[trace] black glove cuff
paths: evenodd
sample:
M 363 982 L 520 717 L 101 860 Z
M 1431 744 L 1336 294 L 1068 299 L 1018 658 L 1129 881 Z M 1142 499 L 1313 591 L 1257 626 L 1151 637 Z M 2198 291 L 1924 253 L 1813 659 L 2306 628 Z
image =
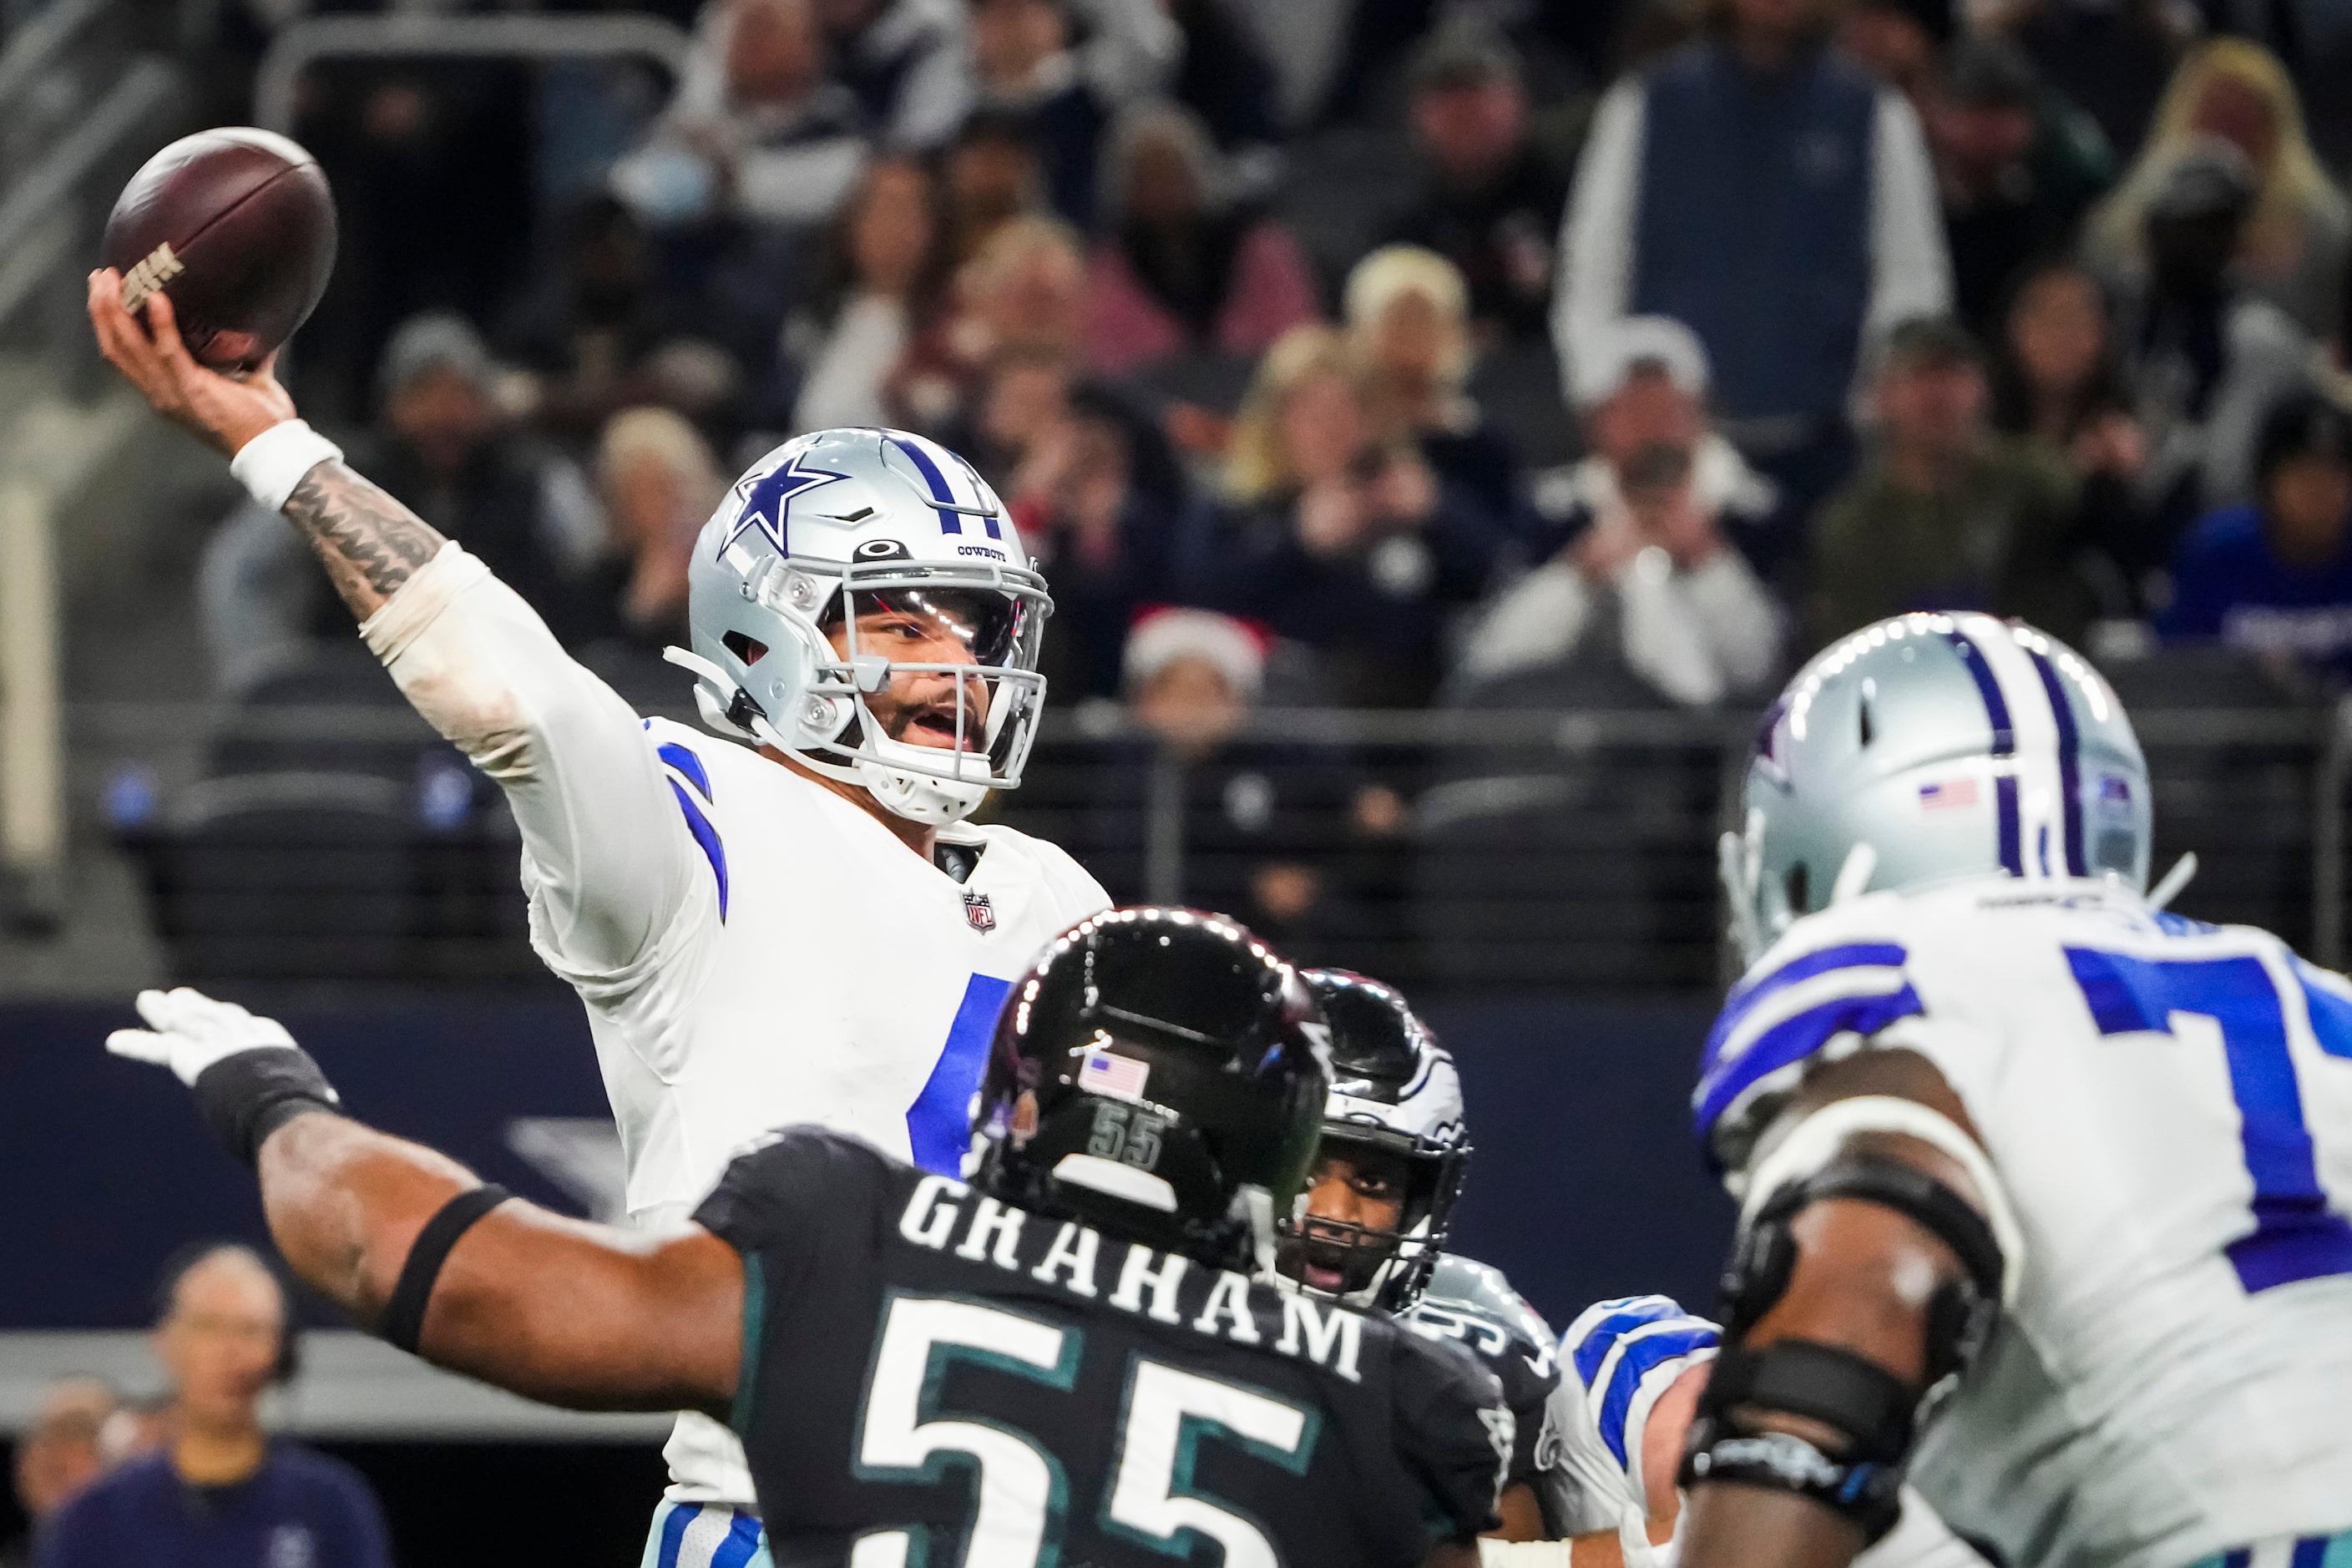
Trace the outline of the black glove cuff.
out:
M 193 1087 L 200 1113 L 226 1149 L 249 1166 L 256 1164 L 260 1145 L 273 1131 L 294 1117 L 313 1110 L 340 1111 L 340 1098 L 313 1059 L 299 1047 L 261 1047 L 227 1055 L 199 1073 Z

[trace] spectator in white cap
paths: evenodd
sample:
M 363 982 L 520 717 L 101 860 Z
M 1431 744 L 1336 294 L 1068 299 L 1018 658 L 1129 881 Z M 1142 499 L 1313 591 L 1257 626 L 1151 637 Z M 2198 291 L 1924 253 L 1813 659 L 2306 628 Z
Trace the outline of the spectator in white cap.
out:
M 1606 400 L 1622 385 L 1629 371 L 1635 366 L 1655 366 L 1691 399 L 1703 400 L 1707 394 L 1710 372 L 1706 351 L 1695 333 L 1675 318 L 1653 314 L 1625 317 L 1595 332 L 1589 353 L 1570 366 L 1576 405 L 1585 411 Z
M 1617 325 L 1600 352 L 1580 362 L 1577 384 L 1591 454 L 1538 482 L 1536 500 L 1560 543 L 1549 560 L 1496 596 L 1465 642 L 1454 679 L 1458 690 L 1528 672 L 1604 664 L 1652 699 L 1684 707 L 1704 707 L 1760 692 L 1778 674 L 1784 621 L 1742 545 L 1771 558 L 1778 510 L 1776 492 L 1708 423 L 1706 356 L 1689 330 L 1664 317 L 1633 317 Z M 1575 701 L 1572 679 L 1561 694 Z
M 1601 516 L 1623 512 L 1626 475 L 1670 475 L 1677 467 L 1687 470 L 1687 497 L 1762 576 L 1774 581 L 1797 543 L 1799 520 L 1777 484 L 1750 467 L 1736 447 L 1714 427 L 1709 413 L 1710 365 L 1705 350 L 1688 328 L 1667 317 L 1637 315 L 1619 323 L 1594 353 L 1579 363 L 1578 411 L 1589 453 L 1583 461 L 1540 476 L 1532 488 L 1536 508 L 1547 526 L 1536 535 L 1540 545 L 1556 547 Z

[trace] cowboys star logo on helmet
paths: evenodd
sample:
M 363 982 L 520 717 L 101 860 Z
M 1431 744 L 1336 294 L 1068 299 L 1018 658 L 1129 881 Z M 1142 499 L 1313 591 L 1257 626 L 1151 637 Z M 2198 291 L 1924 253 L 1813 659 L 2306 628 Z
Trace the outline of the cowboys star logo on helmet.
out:
M 748 530 L 757 529 L 778 554 L 790 554 L 789 522 L 793 500 L 811 488 L 847 479 L 846 474 L 806 468 L 802 461 L 807 453 L 788 447 L 779 449 L 791 454 L 784 461 L 753 468 L 734 485 L 731 495 L 740 510 L 720 549 L 730 546 Z

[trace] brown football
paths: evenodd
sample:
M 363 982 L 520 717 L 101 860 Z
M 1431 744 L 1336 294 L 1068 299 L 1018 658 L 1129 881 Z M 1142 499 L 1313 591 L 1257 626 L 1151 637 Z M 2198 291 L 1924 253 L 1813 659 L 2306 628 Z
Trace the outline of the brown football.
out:
M 184 342 L 200 362 L 224 371 L 249 370 L 286 341 L 309 316 L 326 288 L 336 251 L 337 227 L 332 196 L 317 162 L 290 139 L 256 128 L 223 128 L 184 137 L 157 153 L 131 177 L 112 209 L 104 232 L 102 262 L 122 273 L 124 302 L 136 315 L 152 291 L 169 293 Z

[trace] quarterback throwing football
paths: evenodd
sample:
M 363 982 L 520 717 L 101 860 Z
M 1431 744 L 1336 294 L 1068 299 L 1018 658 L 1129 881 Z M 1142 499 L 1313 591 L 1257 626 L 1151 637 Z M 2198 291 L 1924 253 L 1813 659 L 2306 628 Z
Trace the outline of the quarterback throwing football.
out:
M 520 826 L 533 948 L 583 999 L 626 1160 L 626 1205 L 640 1223 L 684 1216 L 744 1142 L 783 1122 L 816 1122 L 950 1176 L 968 1146 L 971 1105 L 1003 998 L 1051 938 L 1109 903 L 1099 885 L 1060 849 L 1003 827 L 961 825 L 991 790 L 1015 788 L 1045 696 L 1036 654 L 1050 601 L 997 497 L 960 458 L 915 435 L 870 428 L 822 431 L 778 447 L 740 479 L 702 531 L 691 563 L 691 648 L 668 656 L 692 671 L 704 720 L 740 745 L 635 712 L 562 650 L 537 615 L 475 558 L 342 463 L 341 452 L 300 420 L 267 364 L 244 381 L 206 371 L 183 347 L 165 296 L 150 296 L 147 331 L 122 308 L 117 274 L 93 273 L 88 304 L 102 351 L 158 410 L 231 456 L 235 476 L 309 540 L 374 650 L 416 710 L 502 787 Z M 758 1531 L 741 1447 L 721 1424 L 685 1414 L 667 1449 L 673 1481 L 647 1548 L 653 1568 L 743 1563 Z

